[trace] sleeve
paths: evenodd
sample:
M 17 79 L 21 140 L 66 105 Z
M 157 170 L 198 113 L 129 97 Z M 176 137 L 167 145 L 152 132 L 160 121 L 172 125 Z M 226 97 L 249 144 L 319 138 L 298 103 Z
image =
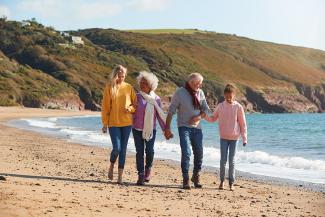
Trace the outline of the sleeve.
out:
M 242 106 L 240 106 L 240 108 L 238 110 L 238 120 L 240 128 L 241 135 L 243 142 L 243 143 L 247 143 L 247 127 L 245 115 L 244 110 Z
M 104 127 L 106 127 L 108 126 L 109 118 L 110 109 L 111 103 L 109 89 L 107 84 L 104 89 L 102 101 L 101 113 L 102 123 Z
M 216 109 L 213 113 L 212 116 L 207 115 L 205 118 L 206 121 L 210 122 L 214 122 L 218 120 L 219 116 L 219 104 Z
M 210 112 L 211 114 L 211 111 L 207 103 L 205 95 L 203 91 L 201 89 L 200 93 L 201 91 L 201 98 L 202 96 L 201 100 L 202 98 L 201 103 L 201 109 L 207 116 Z
M 160 126 L 163 131 L 165 131 L 166 127 L 166 123 L 162 120 L 158 113 L 158 111 L 156 116 Z M 157 104 L 158 104 L 160 108 L 162 108 L 161 103 L 161 99 L 159 98 L 157 98 Z
M 175 114 L 177 110 L 179 107 L 180 103 L 179 94 L 179 90 L 177 90 L 173 96 L 171 102 L 170 107 L 169 105 L 168 113 Z
M 131 113 L 135 113 L 137 105 L 137 96 L 135 91 L 133 87 L 131 87 L 131 105 L 129 106 L 130 110 Z

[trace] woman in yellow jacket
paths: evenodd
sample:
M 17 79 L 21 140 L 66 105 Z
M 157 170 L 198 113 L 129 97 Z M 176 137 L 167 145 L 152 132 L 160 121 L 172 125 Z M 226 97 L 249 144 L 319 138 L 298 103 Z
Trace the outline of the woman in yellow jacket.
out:
M 128 141 L 132 126 L 132 122 L 133 118 L 132 115 L 135 111 L 136 98 L 136 94 L 134 88 L 129 84 L 124 81 L 126 76 L 127 70 L 124 66 L 118 65 L 113 70 L 108 83 L 105 87 L 104 90 L 102 102 L 102 121 L 103 127 L 102 129 L 103 133 L 107 133 L 108 128 L 113 148 L 111 152 L 110 159 L 110 165 L 108 174 L 108 178 L 111 180 L 113 179 L 113 175 L 114 165 L 118 157 L 118 183 L 122 185 L 122 178 L 127 148 Z

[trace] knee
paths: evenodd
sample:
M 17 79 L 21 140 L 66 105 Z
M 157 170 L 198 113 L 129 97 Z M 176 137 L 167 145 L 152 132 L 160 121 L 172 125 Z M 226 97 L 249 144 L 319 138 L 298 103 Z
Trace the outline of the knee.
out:
M 121 149 L 121 147 L 119 146 L 117 147 L 113 147 L 112 152 L 113 153 L 118 155 L 120 153 Z

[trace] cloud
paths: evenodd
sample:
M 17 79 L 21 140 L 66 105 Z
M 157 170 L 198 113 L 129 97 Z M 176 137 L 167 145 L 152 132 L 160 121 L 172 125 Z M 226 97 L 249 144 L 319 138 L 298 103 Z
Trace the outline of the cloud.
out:
M 6 16 L 8 19 L 10 16 L 10 10 L 7 6 L 1 5 L 0 6 L 0 15 L 1 17 Z
M 128 2 L 128 4 L 129 6 L 138 10 L 145 11 L 160 11 L 165 10 L 168 6 L 170 2 L 169 0 L 132 0 Z

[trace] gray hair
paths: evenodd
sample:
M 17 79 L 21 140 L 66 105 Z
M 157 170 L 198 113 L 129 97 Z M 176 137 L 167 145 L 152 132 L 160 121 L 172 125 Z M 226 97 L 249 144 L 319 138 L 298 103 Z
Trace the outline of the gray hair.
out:
M 137 81 L 139 85 L 141 83 L 139 82 L 143 79 L 145 79 L 148 83 L 151 89 L 151 91 L 155 91 L 157 89 L 159 80 L 158 80 L 157 76 L 150 72 L 145 71 L 141 71 L 137 77 Z
M 203 81 L 203 76 L 199 73 L 192 73 L 188 76 L 187 81 L 188 82 L 195 79 L 198 80 Z

